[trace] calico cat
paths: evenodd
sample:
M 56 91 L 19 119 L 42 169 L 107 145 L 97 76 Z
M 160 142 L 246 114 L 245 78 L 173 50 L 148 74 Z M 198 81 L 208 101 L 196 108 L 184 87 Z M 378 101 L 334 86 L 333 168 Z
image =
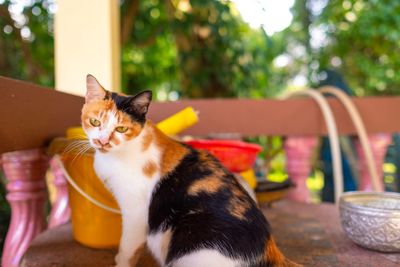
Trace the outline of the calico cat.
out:
M 94 165 L 96 173 L 114 195 L 120 207 L 122 215 L 122 235 L 116 262 L 117 267 L 135 266 L 142 248 L 146 245 L 161 266 L 178 267 L 237 267 L 296 266 L 283 256 L 276 246 L 270 232 L 270 227 L 261 211 L 232 174 L 216 159 L 205 151 L 196 150 L 165 135 L 150 121 L 145 118 L 152 96 L 151 91 L 145 91 L 133 96 L 125 96 L 105 90 L 92 75 L 87 75 L 87 91 L 82 112 L 82 126 L 95 150 Z

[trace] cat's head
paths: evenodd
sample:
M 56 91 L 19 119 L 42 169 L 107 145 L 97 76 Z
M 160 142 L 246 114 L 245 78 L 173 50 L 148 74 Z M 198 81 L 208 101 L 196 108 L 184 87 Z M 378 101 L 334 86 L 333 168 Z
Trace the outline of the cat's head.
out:
M 145 125 L 146 119 L 146 115 L 152 96 L 151 91 L 144 91 L 134 96 L 126 96 L 105 90 L 93 75 L 87 75 L 86 84 L 87 82 L 87 90 L 81 118 L 83 128 L 86 133 L 91 145 L 96 149 L 103 153 L 123 147 L 124 143 L 131 141 L 139 135 Z

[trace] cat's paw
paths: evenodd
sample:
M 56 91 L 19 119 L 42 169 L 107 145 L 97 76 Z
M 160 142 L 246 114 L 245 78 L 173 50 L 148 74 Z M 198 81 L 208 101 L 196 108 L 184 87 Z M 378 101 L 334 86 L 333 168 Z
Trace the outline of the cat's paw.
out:
M 123 253 L 119 252 L 115 257 L 115 263 L 116 263 L 115 267 L 131 267 L 130 262 L 130 257 L 126 255 Z

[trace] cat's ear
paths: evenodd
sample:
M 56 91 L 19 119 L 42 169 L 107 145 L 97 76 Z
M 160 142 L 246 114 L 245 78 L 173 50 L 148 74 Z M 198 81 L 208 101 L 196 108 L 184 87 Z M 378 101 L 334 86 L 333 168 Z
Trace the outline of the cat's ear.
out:
M 85 103 L 88 103 L 97 100 L 101 100 L 105 98 L 106 96 L 107 91 L 105 90 L 97 80 L 95 77 L 90 74 L 88 74 L 86 78 L 86 84 L 87 90 L 85 98 Z
M 134 111 L 143 116 L 146 115 L 147 111 L 148 111 L 148 107 L 152 99 L 152 92 L 150 91 L 143 91 L 132 97 L 130 104 Z

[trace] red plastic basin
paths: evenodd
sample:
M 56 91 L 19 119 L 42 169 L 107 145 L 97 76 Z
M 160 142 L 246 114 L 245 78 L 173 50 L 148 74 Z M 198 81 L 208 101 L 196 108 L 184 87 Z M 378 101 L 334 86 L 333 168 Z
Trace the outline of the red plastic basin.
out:
M 196 149 L 204 149 L 208 151 L 221 161 L 224 166 L 228 169 L 233 172 L 240 172 L 248 170 L 254 166 L 257 154 L 263 149 L 258 145 L 235 140 L 193 140 L 185 142 Z

